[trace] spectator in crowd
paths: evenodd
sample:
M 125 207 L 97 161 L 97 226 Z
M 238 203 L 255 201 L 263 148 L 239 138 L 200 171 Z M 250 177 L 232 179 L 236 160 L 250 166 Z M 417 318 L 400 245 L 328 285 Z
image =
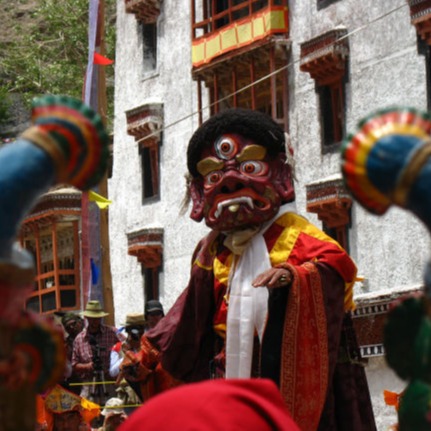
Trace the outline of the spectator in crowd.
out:
M 164 310 L 162 304 L 157 300 L 148 300 L 145 305 L 145 315 L 147 330 L 154 328 L 157 324 L 164 316 Z
M 124 410 L 122 400 L 114 397 L 109 399 L 101 413 L 104 417 L 103 426 L 97 430 L 100 431 L 113 431 L 117 430 L 122 423 L 127 419 L 127 415 Z
M 81 390 L 81 386 L 68 386 L 72 383 L 76 383 L 80 382 L 79 376 L 73 372 L 72 365 L 73 344 L 76 337 L 84 328 L 84 322 L 82 318 L 77 314 L 71 312 L 67 312 L 62 316 L 61 321 L 63 327 L 66 334 L 65 344 L 67 357 L 67 362 L 66 369 L 67 369 L 66 380 L 61 385 L 75 393 L 79 394 Z
M 80 377 L 83 382 L 92 382 L 94 379 L 106 381 L 112 380 L 109 370 L 110 366 L 110 353 L 112 348 L 119 340 L 116 329 L 102 323 L 102 318 L 108 316 L 109 313 L 104 312 L 99 301 L 95 300 L 90 300 L 87 304 L 85 311 L 81 314 L 85 317 L 88 326 L 75 338 L 73 346 L 72 365 L 73 371 Z M 90 385 L 83 385 L 80 395 L 86 398 L 94 399 L 94 393 L 90 394 Z M 103 391 L 105 396 L 115 396 L 115 391 L 114 385 L 107 385 L 103 384 Z M 96 386 L 94 385 L 92 391 L 93 393 Z M 96 400 L 101 403 L 103 400 Z M 98 389 L 100 395 L 100 386 Z
M 42 396 L 38 396 L 37 409 L 37 423 L 40 428 L 49 431 L 85 431 L 90 430 L 90 422 L 100 415 L 100 407 L 96 404 L 77 395 L 65 389 L 59 385 L 57 385 Z
M 131 375 L 126 380 L 123 373 L 120 368 L 126 356 L 132 363 L 140 361 L 136 358 L 136 354 L 140 351 L 140 341 L 145 329 L 146 322 L 143 313 L 131 313 L 126 316 L 126 320 L 123 326 L 127 335 L 126 340 L 117 342 L 113 347 L 111 351 L 110 362 L 110 375 L 117 378 L 117 383 L 120 387 L 120 390 L 117 389 L 118 397 L 122 399 L 125 405 L 129 404 L 134 405 L 141 403 L 142 397 L 140 389 L 140 385 L 135 382 L 133 378 L 133 370 Z
M 300 431 L 298 426 L 293 422 L 275 383 L 268 379 L 218 379 L 180 386 L 160 394 L 152 398 L 131 415 L 120 428 L 119 431 L 170 431 L 178 429 L 182 431 L 240 431 Z

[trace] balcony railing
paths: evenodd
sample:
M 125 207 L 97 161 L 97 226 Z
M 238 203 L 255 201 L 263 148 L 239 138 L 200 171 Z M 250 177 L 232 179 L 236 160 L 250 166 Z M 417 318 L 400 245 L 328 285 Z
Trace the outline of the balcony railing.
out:
M 274 34 L 288 34 L 288 17 L 287 0 L 248 0 L 244 1 L 234 0 L 219 1 L 214 0 L 205 4 L 201 11 L 202 19 L 197 18 L 195 7 L 192 8 L 192 59 L 194 68 L 208 63 L 213 59 L 227 52 L 237 49 Z

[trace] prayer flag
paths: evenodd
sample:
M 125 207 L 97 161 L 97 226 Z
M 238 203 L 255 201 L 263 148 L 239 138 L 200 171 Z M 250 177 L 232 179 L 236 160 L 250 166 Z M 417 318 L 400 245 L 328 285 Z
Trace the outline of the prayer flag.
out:
M 100 209 L 106 209 L 111 203 L 112 205 L 112 201 L 90 190 L 88 193 L 89 199 L 89 201 L 95 202 Z
M 98 283 L 98 282 L 100 271 L 96 264 L 94 263 L 93 259 L 90 259 L 91 269 L 91 274 L 92 284 L 94 285 Z
M 100 54 L 101 53 L 94 52 L 94 56 L 93 63 L 98 65 L 102 65 L 104 66 L 113 64 L 114 61 L 109 59 L 106 57 Z

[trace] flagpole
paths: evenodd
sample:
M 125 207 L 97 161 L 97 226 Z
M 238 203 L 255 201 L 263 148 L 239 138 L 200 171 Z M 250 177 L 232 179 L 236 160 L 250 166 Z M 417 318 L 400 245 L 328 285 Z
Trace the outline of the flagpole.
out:
M 101 260 L 101 270 L 102 288 L 104 307 L 105 311 L 110 315 L 105 319 L 108 324 L 115 325 L 115 311 L 113 297 L 112 278 L 110 260 L 109 225 L 109 210 L 105 211 L 99 211 L 100 215 L 100 238 Z M 106 87 L 106 75 L 104 66 L 97 66 L 99 74 L 98 78 L 98 100 L 99 112 L 106 125 L 107 108 Z M 98 28 L 97 43 L 99 47 L 99 53 L 105 56 L 105 0 L 99 0 Z M 108 198 L 108 172 L 106 172 L 99 186 L 100 195 Z
M 80 306 L 84 307 L 89 297 L 92 286 L 90 259 L 95 257 L 96 249 L 100 259 L 96 259 L 101 267 L 101 280 L 98 284 L 101 290 L 105 312 L 110 314 L 105 320 L 109 325 L 114 325 L 115 320 L 110 260 L 108 218 L 108 211 L 98 211 L 98 232 L 90 237 L 90 223 L 95 221 L 94 212 L 90 211 L 88 193 L 83 193 L 82 200 L 82 233 L 81 237 L 82 255 L 82 280 L 84 303 Z M 104 66 L 95 63 L 95 54 L 105 55 L 105 42 L 104 38 L 105 30 L 105 0 L 90 0 L 89 17 L 89 51 L 85 91 L 84 95 L 86 103 L 99 113 L 104 123 L 106 124 L 107 107 L 106 96 L 106 80 Z M 108 195 L 107 183 L 108 179 L 106 172 L 97 189 L 103 197 Z M 100 292 L 91 291 L 93 296 Z
M 90 261 L 91 257 L 90 230 L 89 200 L 87 192 L 83 191 L 81 201 L 81 279 L 82 297 L 81 309 L 84 309 L 89 298 L 91 283 L 91 272 Z M 86 104 L 90 106 L 97 112 L 97 104 L 94 98 L 94 80 L 95 75 L 93 62 L 96 42 L 99 0 L 89 0 L 88 30 L 88 59 L 83 91 L 83 99 Z

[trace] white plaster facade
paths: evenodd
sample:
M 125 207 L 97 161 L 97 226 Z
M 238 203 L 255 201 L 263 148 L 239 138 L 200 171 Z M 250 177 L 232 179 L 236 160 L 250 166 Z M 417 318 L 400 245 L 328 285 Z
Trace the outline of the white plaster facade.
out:
M 115 102 L 113 175 L 109 182 L 109 197 L 113 202 L 109 209 L 112 277 L 117 324 L 121 322 L 127 312 L 143 311 L 143 280 L 140 266 L 135 257 L 127 255 L 127 234 L 144 228 L 163 228 L 163 271 L 161 275 L 161 300 L 168 310 L 187 283 L 191 256 L 195 245 L 208 229 L 202 224 L 197 224 L 179 213 L 185 190 L 186 150 L 189 137 L 198 126 L 196 84 L 191 77 L 191 41 L 189 1 L 174 0 L 162 2 L 158 25 L 157 69 L 148 75 L 143 72 L 142 41 L 135 16 L 125 12 L 124 0 L 117 0 L 117 42 L 115 72 Z M 376 109 L 396 105 L 405 105 L 426 109 L 426 77 L 424 56 L 418 54 L 416 30 L 410 23 L 409 8 L 405 0 L 340 0 L 318 10 L 316 0 L 290 0 L 289 12 L 292 65 L 289 69 L 290 94 L 289 109 L 290 134 L 297 164 L 297 204 L 299 212 L 321 227 L 320 222 L 314 214 L 306 213 L 305 185 L 340 173 L 338 154 L 320 154 L 320 129 L 315 85 L 309 74 L 299 71 L 300 44 L 337 27 L 345 27 L 349 34 L 349 81 L 347 85 L 347 131 L 354 132 L 358 120 Z M 365 280 L 354 288 L 356 296 L 407 288 L 421 283 L 424 263 L 429 257 L 429 236 L 425 228 L 409 213 L 392 207 L 384 217 L 373 217 L 355 203 L 352 209 L 352 227 L 350 231 L 351 254 Z M 160 200 L 142 206 L 141 193 L 141 176 L 137 145 L 133 137 L 127 134 L 126 111 L 148 103 L 163 104 L 163 137 L 160 155 Z M 379 430 L 384 431 L 397 420 L 394 410 L 383 403 L 383 389 L 400 392 L 404 385 L 384 363 L 384 358 L 371 358 L 367 370 Z

